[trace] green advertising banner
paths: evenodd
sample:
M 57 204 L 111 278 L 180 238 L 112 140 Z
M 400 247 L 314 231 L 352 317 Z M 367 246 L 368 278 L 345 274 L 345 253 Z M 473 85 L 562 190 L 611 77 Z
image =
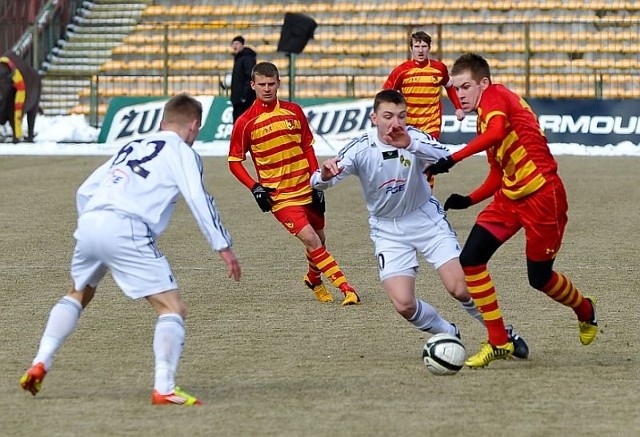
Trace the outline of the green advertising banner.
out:
M 127 142 L 142 135 L 159 130 L 163 107 L 168 98 L 146 97 L 114 97 L 111 101 L 106 115 L 102 125 L 98 141 L 99 143 L 114 142 Z M 203 104 L 203 123 L 198 140 L 203 142 L 228 141 L 230 137 L 233 124 L 232 107 L 227 97 L 195 96 Z M 297 102 L 304 107 L 338 101 L 341 99 L 301 99 Z

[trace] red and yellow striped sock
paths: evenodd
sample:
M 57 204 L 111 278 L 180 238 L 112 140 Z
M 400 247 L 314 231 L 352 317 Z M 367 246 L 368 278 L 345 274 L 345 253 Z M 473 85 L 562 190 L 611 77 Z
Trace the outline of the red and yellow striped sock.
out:
M 313 261 L 310 253 L 307 251 L 306 255 L 308 262 L 308 271 L 307 275 L 310 282 L 314 285 L 319 285 L 321 282 L 321 272 Z
M 323 246 L 313 251 L 308 252 L 308 257 L 336 288 L 340 288 L 343 284 L 347 284 L 347 281 L 337 262 L 334 258 L 326 249 L 327 248 Z
M 555 301 L 561 304 L 572 308 L 580 321 L 584 321 L 591 320 L 593 316 L 592 311 L 592 306 L 577 289 L 568 277 L 554 271 L 551 278 L 547 284 L 540 290 Z
M 489 341 L 492 345 L 501 346 L 509 341 L 502 316 L 497 299 L 497 295 L 494 284 L 485 264 L 480 266 L 464 267 L 465 279 L 468 289 L 484 321 L 488 334 Z

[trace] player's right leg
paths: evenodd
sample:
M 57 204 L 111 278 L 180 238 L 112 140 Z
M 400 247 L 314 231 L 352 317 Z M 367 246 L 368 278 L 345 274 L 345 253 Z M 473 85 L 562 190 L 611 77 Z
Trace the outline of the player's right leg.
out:
M 73 331 L 77 325 L 82 311 L 87 306 L 94 296 L 97 285 L 106 273 L 106 266 L 101 262 L 99 254 L 96 250 L 97 245 L 95 239 L 99 237 L 99 232 L 95 232 L 92 221 L 80 219 L 74 235 L 76 242 L 71 264 L 71 274 L 74 285 L 68 295 L 64 297 L 52 308 L 35 357 L 32 361 L 32 365 L 21 378 L 20 383 L 23 389 L 35 395 L 41 390 L 43 380 L 47 372 L 51 368 L 54 356 L 66 339 Z
M 482 344 L 480 350 L 466 360 L 465 365 L 474 368 L 484 367 L 494 360 L 510 358 L 515 350 L 513 341 L 508 335 L 499 305 L 496 290 L 492 279 L 487 269 L 487 262 L 502 243 L 485 228 L 476 224 L 472 229 L 460 256 L 460 262 L 463 269 L 468 290 L 477 306 L 481 314 L 488 333 L 488 340 Z
M 447 333 L 459 336 L 459 333 L 455 325 L 443 318 L 433 306 L 415 296 L 415 269 L 410 269 L 387 277 L 381 282 L 396 311 L 419 330 L 433 334 L 442 333 Z
M 153 346 L 155 359 L 154 386 L 151 399 L 153 405 L 171 404 L 182 405 L 202 405 L 201 401 L 194 396 L 183 391 L 176 384 L 175 377 L 185 341 L 186 334 L 185 325 L 186 307 L 177 290 L 172 290 L 150 295 L 146 297 L 158 315 L 154 333 Z
M 325 302 L 332 302 L 333 298 L 321 281 L 318 272 L 322 273 L 331 283 L 343 293 L 342 306 L 358 304 L 362 301 L 352 286 L 348 282 L 336 259 L 331 254 L 324 244 L 324 216 L 315 211 L 309 204 L 303 206 L 296 206 L 286 207 L 274 212 L 274 216 L 288 231 L 302 242 L 305 247 L 309 270 L 304 279 L 305 283 L 314 293 L 318 301 Z
M 153 345 L 155 359 L 154 384 L 151 400 L 152 404 L 167 404 L 196 405 L 202 402 L 177 387 L 175 379 L 186 336 L 185 324 L 186 310 L 185 305 L 177 290 L 178 285 L 167 259 L 157 247 L 145 224 L 131 218 L 112 218 L 113 233 L 120 232 L 120 238 L 114 240 L 113 244 L 108 247 L 109 257 L 109 265 L 113 278 L 125 295 L 132 299 L 146 298 L 151 304 L 158 316 L 155 327 Z

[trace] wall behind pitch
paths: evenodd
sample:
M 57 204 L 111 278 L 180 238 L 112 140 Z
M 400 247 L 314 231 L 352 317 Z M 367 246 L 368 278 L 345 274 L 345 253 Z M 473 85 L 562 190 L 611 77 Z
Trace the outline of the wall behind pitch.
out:
M 600 146 L 625 142 L 640 143 L 640 118 L 638 109 L 640 105 L 638 100 L 529 99 L 529 103 L 537 114 L 541 126 L 550 143 L 576 143 L 593 146 Z M 369 117 L 372 110 L 372 101 L 368 99 L 358 100 L 301 99 L 297 102 L 302 105 L 317 139 L 337 150 L 348 140 L 359 135 L 372 124 Z M 112 99 L 99 136 L 99 142 L 126 142 L 141 135 L 158 130 L 162 114 L 162 108 L 167 99 L 122 97 Z M 198 140 L 205 142 L 228 141 L 232 127 L 232 109 L 227 98 L 203 96 L 198 98 L 204 106 L 203 125 Z M 441 141 L 446 144 L 465 144 L 476 135 L 476 114 L 469 114 L 461 123 L 455 118 L 453 108 L 449 100 L 445 99 Z

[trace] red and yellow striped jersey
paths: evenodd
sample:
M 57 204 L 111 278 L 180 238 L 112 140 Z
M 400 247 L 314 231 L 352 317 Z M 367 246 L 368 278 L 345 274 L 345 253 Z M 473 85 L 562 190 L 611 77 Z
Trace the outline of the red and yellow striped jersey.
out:
M 536 116 L 526 101 L 502 85 L 498 84 L 492 84 L 483 92 L 478 106 L 477 133 L 484 134 L 493 117 L 502 116 L 506 120 L 505 133 L 499 143 L 493 145 L 486 150 L 488 161 L 493 161 L 503 170 L 501 189 L 506 196 L 511 199 L 518 199 L 526 196 L 540 189 L 546 181 L 557 175 L 557 163 L 551 153 L 545 136 L 538 123 Z
M 231 138 L 228 161 L 244 161 L 248 152 L 252 157 L 259 184 L 276 189 L 271 195 L 273 202 L 272 208 L 274 212 L 287 206 L 311 204 L 310 176 L 318 167 L 312 147 L 314 138 L 306 118 L 300 106 L 294 103 L 278 100 L 268 105 L 258 100 L 236 120 Z
M 442 87 L 451 88 L 451 83 L 447 67 L 440 61 L 429 59 L 421 63 L 414 60 L 407 61 L 399 65 L 392 71 L 382 89 L 394 89 L 402 93 L 407 102 L 407 124 L 416 127 L 438 139 L 440 133 L 442 113 L 441 96 Z M 456 97 L 455 106 L 460 107 Z

